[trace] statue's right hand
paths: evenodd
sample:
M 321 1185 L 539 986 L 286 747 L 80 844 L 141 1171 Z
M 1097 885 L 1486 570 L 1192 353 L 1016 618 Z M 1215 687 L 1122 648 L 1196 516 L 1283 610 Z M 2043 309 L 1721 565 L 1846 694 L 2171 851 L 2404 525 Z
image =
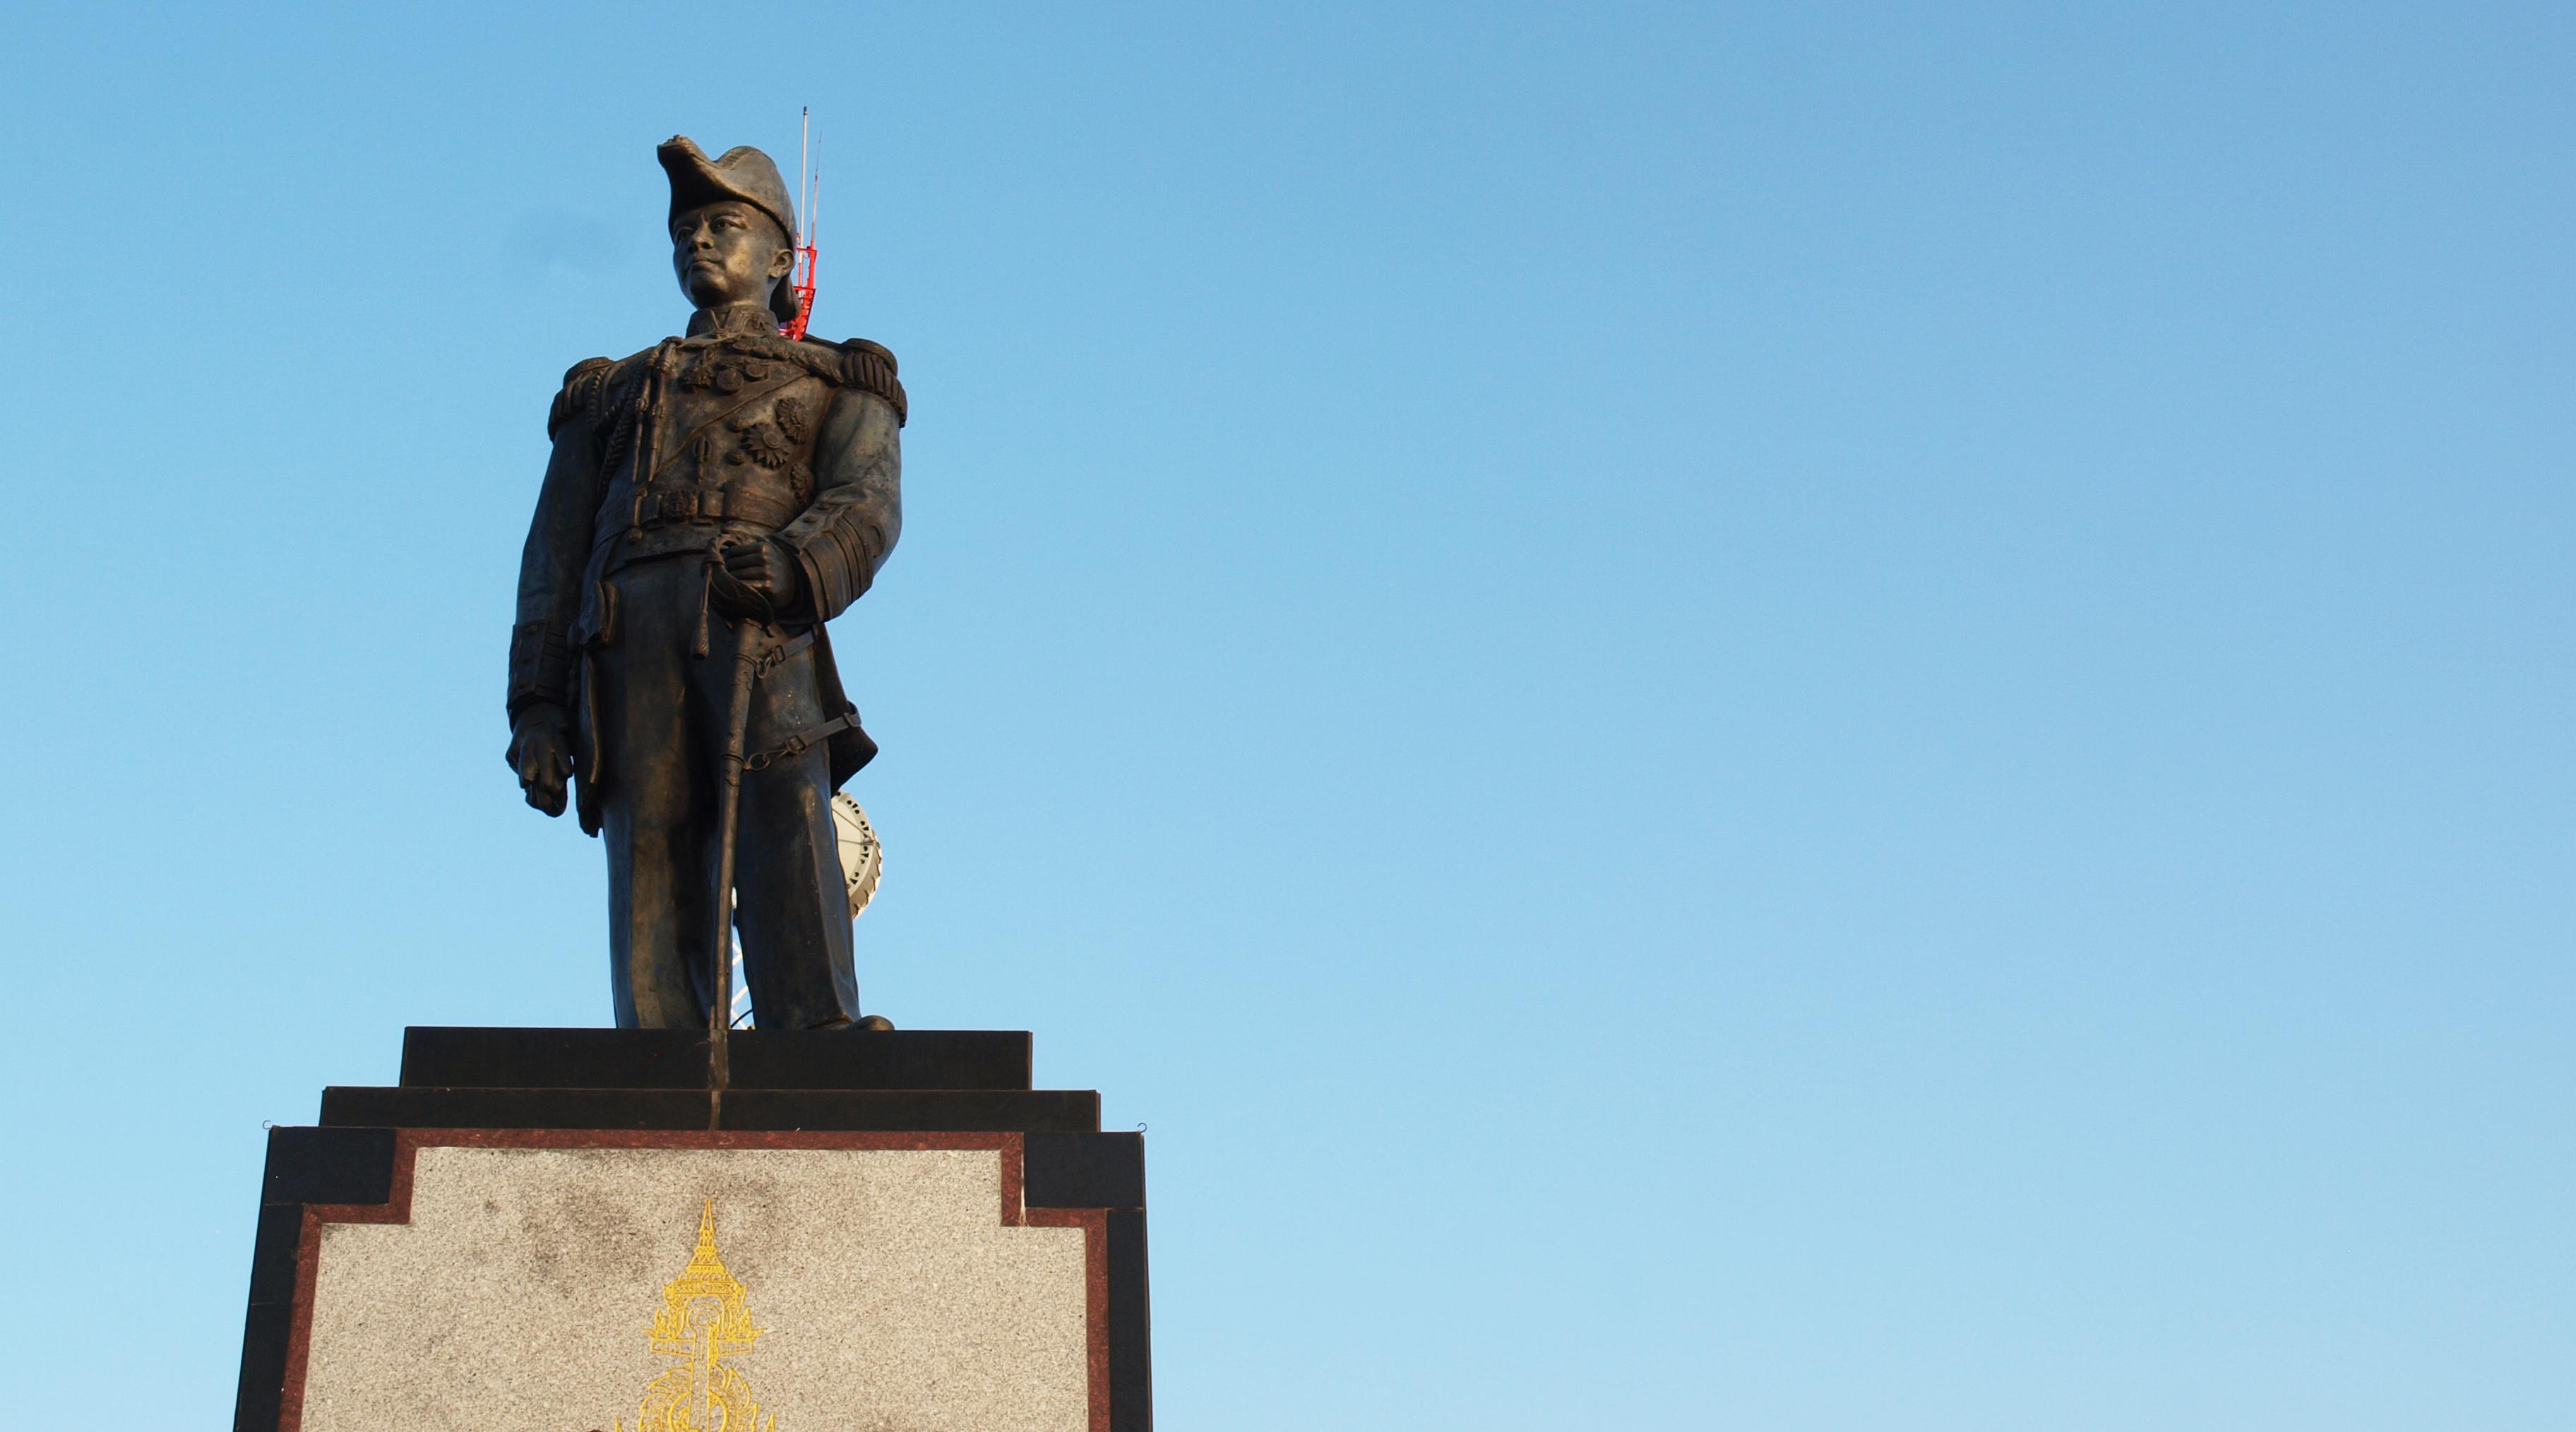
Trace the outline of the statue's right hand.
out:
M 513 725 L 512 737 L 505 759 L 517 774 L 528 804 L 551 817 L 561 815 L 566 807 L 566 788 L 572 770 L 566 718 L 561 707 L 548 703 L 535 703 L 524 708 Z

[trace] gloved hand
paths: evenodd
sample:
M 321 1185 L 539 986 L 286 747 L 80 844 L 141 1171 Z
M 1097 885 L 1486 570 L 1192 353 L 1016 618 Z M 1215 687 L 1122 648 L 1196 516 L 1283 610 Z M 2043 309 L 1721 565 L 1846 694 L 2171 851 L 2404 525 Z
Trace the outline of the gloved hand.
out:
M 774 539 L 750 538 L 730 541 L 719 546 L 720 564 L 713 575 L 713 593 L 718 609 L 729 617 L 772 621 L 795 609 L 802 595 L 803 580 L 799 564 Z
M 566 808 L 567 784 L 572 771 L 568 725 L 564 710 L 551 702 L 535 702 L 523 708 L 513 724 L 512 737 L 505 758 L 519 777 L 528 805 L 551 817 L 560 816 Z

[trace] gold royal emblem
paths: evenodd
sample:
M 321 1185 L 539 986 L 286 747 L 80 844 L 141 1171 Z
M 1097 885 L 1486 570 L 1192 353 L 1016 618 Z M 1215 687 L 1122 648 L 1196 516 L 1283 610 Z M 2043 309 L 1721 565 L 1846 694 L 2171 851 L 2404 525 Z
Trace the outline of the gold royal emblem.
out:
M 763 1330 L 752 1327 L 746 1304 L 746 1288 L 726 1270 L 715 1241 L 713 1200 L 706 1199 L 695 1249 L 687 1268 L 663 1288 L 663 1303 L 647 1332 L 654 1353 L 681 1360 L 648 1383 L 634 1432 L 775 1432 L 775 1413 L 763 1420 L 746 1381 L 725 1359 L 750 1351 Z M 627 1432 L 621 1420 L 616 1432 Z

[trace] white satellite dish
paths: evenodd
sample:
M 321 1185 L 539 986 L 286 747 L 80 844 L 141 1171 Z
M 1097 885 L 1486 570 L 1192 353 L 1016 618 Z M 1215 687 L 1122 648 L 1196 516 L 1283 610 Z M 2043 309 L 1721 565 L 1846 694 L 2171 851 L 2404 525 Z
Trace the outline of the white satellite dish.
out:
M 880 886 L 883 869 L 882 845 L 860 804 L 846 792 L 836 793 L 830 803 L 837 841 L 837 846 L 851 918 L 855 920 L 871 903 Z M 732 942 L 734 1000 L 730 1015 L 733 1028 L 751 1027 L 752 1009 L 738 932 Z

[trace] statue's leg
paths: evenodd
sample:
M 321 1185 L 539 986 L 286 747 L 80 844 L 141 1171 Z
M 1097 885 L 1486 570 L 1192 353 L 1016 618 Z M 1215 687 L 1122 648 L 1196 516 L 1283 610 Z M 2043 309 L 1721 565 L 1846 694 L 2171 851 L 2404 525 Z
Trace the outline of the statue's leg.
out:
M 763 1029 L 805 1029 L 840 1023 L 859 1016 L 852 933 L 831 811 L 827 752 L 819 746 L 744 775 L 740 819 L 737 917 L 756 1022 Z M 795 732 L 808 730 L 822 721 L 810 648 L 764 674 L 754 692 L 746 749 L 753 752 L 774 750 Z
M 702 751 L 704 665 L 689 654 L 696 618 L 697 567 L 681 559 L 644 563 L 616 574 L 618 629 L 598 663 L 600 737 L 612 754 L 615 779 L 605 804 L 602 834 L 609 866 L 611 972 L 616 1023 L 622 1028 L 699 1028 L 706 1024 L 706 993 L 712 983 L 707 954 L 714 800 L 708 765 Z

